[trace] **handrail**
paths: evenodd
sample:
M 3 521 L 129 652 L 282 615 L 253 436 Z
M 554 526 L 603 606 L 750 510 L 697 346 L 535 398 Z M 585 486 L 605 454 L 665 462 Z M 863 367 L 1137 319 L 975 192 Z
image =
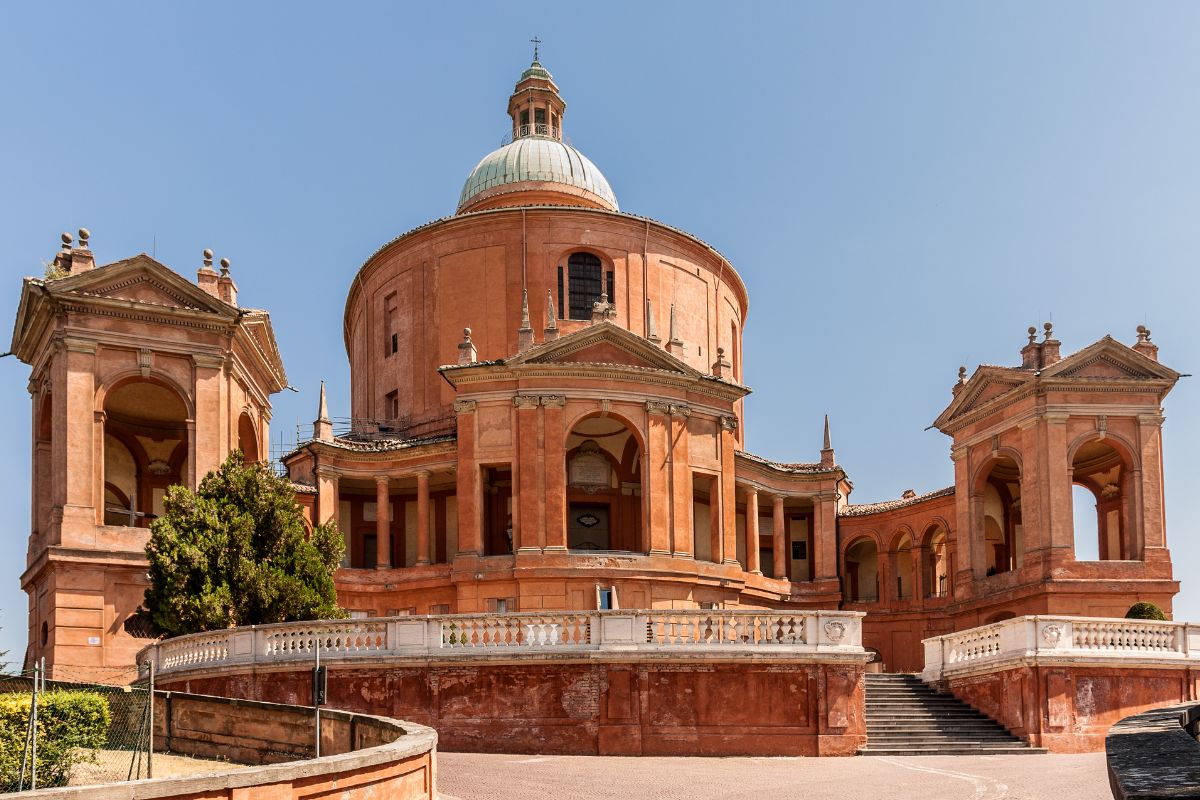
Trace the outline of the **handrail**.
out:
M 201 633 L 164 640 L 143 649 L 137 659 L 142 668 L 152 660 L 160 677 L 213 668 L 311 661 L 319 641 L 322 661 L 347 662 L 368 659 L 490 656 L 497 653 L 536 654 L 609 651 L 660 653 L 710 651 L 714 652 L 862 654 L 862 612 L 840 611 L 679 610 L 567 611 L 412 616 L 268 624 Z
M 1030 615 L 925 639 L 925 666 L 922 675 L 925 680 L 938 680 L 950 675 L 990 668 L 1017 660 L 1065 658 L 1104 662 L 1161 662 L 1190 661 L 1200 664 L 1200 627 L 1184 622 L 1066 616 Z

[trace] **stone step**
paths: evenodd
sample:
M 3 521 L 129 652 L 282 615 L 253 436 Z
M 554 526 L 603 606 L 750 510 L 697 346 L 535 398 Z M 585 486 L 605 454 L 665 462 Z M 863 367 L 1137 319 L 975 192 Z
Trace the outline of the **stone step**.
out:
M 994 720 L 949 694 L 938 692 L 912 675 L 886 675 L 870 674 L 866 681 L 866 709 L 867 745 L 858 752 L 864 755 L 998 754 L 1044 752 L 1017 738 Z

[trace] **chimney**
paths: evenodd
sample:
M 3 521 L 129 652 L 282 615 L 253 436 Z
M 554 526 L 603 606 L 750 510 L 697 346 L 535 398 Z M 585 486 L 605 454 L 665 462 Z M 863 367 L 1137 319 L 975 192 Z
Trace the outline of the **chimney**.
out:
M 1051 322 L 1047 322 L 1043 324 L 1044 332 L 1044 339 L 1041 345 L 1042 349 L 1041 367 L 1044 368 L 1056 363 L 1061 360 L 1061 341 L 1051 338 L 1053 333 L 1053 326 Z
M 236 285 L 230 275 L 230 261 L 227 257 L 220 260 L 221 268 L 217 283 L 218 285 L 218 297 L 225 302 L 236 307 L 238 290 Z
M 328 415 L 325 385 L 324 381 L 321 381 L 319 402 L 318 417 L 313 424 L 313 439 L 323 441 L 332 441 L 334 437 L 332 423 Z
M 468 326 L 463 329 L 464 339 L 458 346 L 458 365 L 468 365 L 477 361 L 477 350 L 471 338 L 471 330 Z
M 210 248 L 203 251 L 203 266 L 197 272 L 197 283 L 198 287 L 213 297 L 220 297 L 218 286 L 218 274 L 213 268 L 213 252 Z
M 1151 342 L 1151 331 L 1144 325 L 1137 326 L 1137 340 L 1132 349 L 1153 360 L 1158 361 L 1158 347 Z

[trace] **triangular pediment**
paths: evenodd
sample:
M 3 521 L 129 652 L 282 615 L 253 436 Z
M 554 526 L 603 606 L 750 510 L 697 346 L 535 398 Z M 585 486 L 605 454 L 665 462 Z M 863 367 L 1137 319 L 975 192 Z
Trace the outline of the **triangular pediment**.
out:
M 538 346 L 505 361 L 509 366 L 559 364 L 604 364 L 665 371 L 691 376 L 702 375 L 698 371 L 648 340 L 608 321 L 599 323 Z
M 954 399 L 933 424 L 939 428 L 952 421 L 985 406 L 1023 386 L 1034 378 L 1032 374 L 1013 368 L 984 366 L 979 368 L 959 390 Z
M 1111 380 L 1157 381 L 1168 380 L 1173 382 L 1180 376 L 1177 372 L 1107 336 L 1092 345 L 1065 358 L 1042 372 L 1043 379 Z
M 99 298 L 124 301 L 144 305 L 216 313 L 227 317 L 234 313 L 233 308 L 205 291 L 146 254 L 141 255 L 47 283 L 47 288 L 56 296 L 73 295 L 83 298 Z

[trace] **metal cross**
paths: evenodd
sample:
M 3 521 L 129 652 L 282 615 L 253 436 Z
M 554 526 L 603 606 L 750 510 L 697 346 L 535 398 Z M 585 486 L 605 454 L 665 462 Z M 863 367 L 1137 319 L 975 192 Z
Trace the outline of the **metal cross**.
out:
M 534 61 L 538 61 L 538 49 L 541 41 L 536 35 L 529 41 L 535 45 L 534 57 Z

